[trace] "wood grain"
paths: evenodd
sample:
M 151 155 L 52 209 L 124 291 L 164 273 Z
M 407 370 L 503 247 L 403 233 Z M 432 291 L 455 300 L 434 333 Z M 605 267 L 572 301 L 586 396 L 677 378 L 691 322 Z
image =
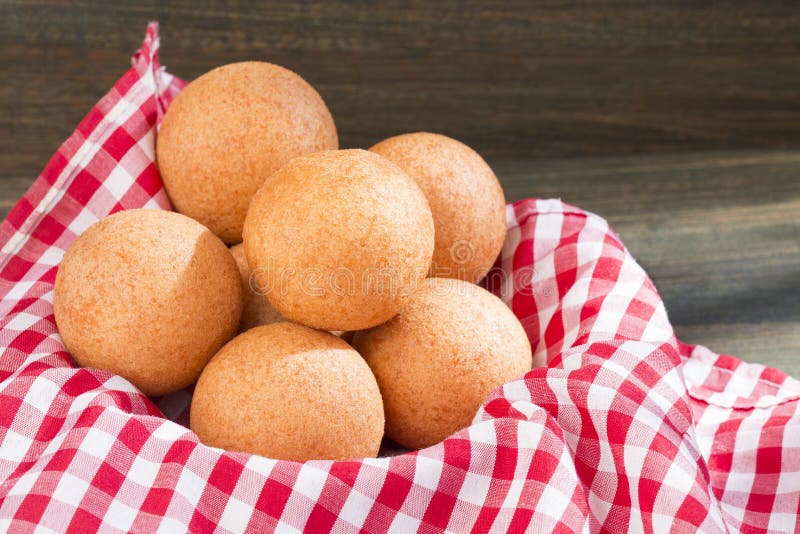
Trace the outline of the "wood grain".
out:
M 656 284 L 678 336 L 686 342 L 705 344 L 714 350 L 780 368 L 800 377 L 800 151 L 741 151 L 640 157 L 543 161 L 501 161 L 493 163 L 510 201 L 528 197 L 557 197 L 605 217 Z
M 364 146 L 401 131 L 430 130 L 451 134 L 492 158 L 556 158 L 730 148 L 800 147 L 800 9 L 792 2 L 611 1 L 529 0 L 436 2 L 217 2 L 197 0 L 123 2 L 3 0 L 0 4 L 0 64 L 8 76 L 0 88 L 0 150 L 4 159 L 1 177 L 33 177 L 75 124 L 127 67 L 130 54 L 139 46 L 148 19 L 162 22 L 162 60 L 174 73 L 190 79 L 219 64 L 246 59 L 270 60 L 293 68 L 316 86 L 329 104 L 339 128 L 343 146 Z
M 162 60 L 172 72 L 189 79 L 219 64 L 246 59 L 269 60 L 295 69 L 319 89 L 335 116 L 343 146 L 365 146 L 394 133 L 412 130 L 440 131 L 462 139 L 491 160 L 511 200 L 530 196 L 557 197 L 605 216 L 658 285 L 678 334 L 685 340 L 775 366 L 800 377 L 800 150 L 800 137 L 800 11 L 792 2 L 734 0 L 723 4 L 690 1 L 656 2 L 620 1 L 570 2 L 565 0 L 488 2 L 465 0 L 447 5 L 428 2 L 243 3 L 177 0 L 164 7 L 161 2 L 0 1 L 0 65 L 5 77 L 0 89 L 0 211 L 4 216 L 81 118 L 127 67 L 131 52 L 139 46 L 148 19 L 162 24 Z

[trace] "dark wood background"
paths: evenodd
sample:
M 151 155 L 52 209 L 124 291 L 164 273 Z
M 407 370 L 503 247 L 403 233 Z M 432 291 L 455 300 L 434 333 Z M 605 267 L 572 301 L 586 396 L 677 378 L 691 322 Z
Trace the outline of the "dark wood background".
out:
M 658 285 L 681 338 L 777 366 L 800 376 L 800 6 L 795 2 L 525 1 L 265 3 L 192 1 L 162 2 L 50 2 L 1 0 L 0 5 L 0 62 L 3 74 L 0 108 L 0 214 L 5 214 L 81 118 L 129 65 L 129 55 L 139 46 L 148 19 L 162 22 L 162 62 L 175 74 L 190 79 L 215 66 L 244 59 L 270 60 L 296 70 L 317 88 L 333 111 L 343 147 L 366 146 L 395 132 L 430 129 L 457 137 L 480 151 L 496 169 L 510 200 L 531 196 L 557 196 L 607 217 Z

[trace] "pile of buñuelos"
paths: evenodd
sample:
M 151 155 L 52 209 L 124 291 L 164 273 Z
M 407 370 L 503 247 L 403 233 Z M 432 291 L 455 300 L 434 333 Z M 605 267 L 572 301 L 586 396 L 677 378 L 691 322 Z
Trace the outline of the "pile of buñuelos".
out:
M 157 160 L 166 190 L 176 211 L 129 210 L 106 217 L 79 236 L 65 254 L 57 274 L 54 299 L 55 318 L 64 343 L 78 364 L 108 370 L 127 379 L 149 396 L 167 395 L 196 383 L 190 414 L 190 428 L 208 445 L 288 460 L 337 459 L 377 456 L 384 434 L 406 448 L 426 448 L 469 424 L 484 398 L 498 385 L 523 375 L 531 366 L 531 347 L 522 325 L 504 303 L 478 285 L 499 255 L 505 236 L 505 200 L 499 182 L 486 162 L 474 150 L 451 138 L 433 133 L 410 133 L 386 139 L 367 150 L 340 150 L 333 118 L 319 94 L 296 73 L 271 63 L 243 62 L 216 68 L 190 83 L 172 103 L 162 122 L 157 141 Z

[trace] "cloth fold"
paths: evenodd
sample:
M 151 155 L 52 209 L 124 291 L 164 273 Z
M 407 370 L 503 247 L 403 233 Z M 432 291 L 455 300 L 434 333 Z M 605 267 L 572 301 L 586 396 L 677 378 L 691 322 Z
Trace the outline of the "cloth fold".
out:
M 170 209 L 155 163 L 156 128 L 168 105 L 185 84 L 160 67 L 157 24 L 151 23 L 132 67 L 84 119 L 0 227 L 0 531 L 144 531 L 240 532 L 248 530 L 367 532 L 449 531 L 578 532 L 615 531 L 796 532 L 800 505 L 800 383 L 778 371 L 677 341 L 655 286 L 602 218 L 556 200 L 528 199 L 508 206 L 508 234 L 503 253 L 484 284 L 509 305 L 527 329 L 538 368 L 492 392 L 471 425 L 433 447 L 388 458 L 342 461 L 286 462 L 204 446 L 184 424 L 191 394 L 188 390 L 153 402 L 122 378 L 102 371 L 76 368 L 59 338 L 52 312 L 52 290 L 58 263 L 69 244 L 92 223 L 118 210 L 142 207 Z

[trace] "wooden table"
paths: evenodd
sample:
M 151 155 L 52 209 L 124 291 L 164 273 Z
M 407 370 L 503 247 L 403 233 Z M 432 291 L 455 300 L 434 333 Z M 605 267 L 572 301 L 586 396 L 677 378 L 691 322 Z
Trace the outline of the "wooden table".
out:
M 559 198 L 605 217 L 654 281 L 665 303 L 678 337 L 687 342 L 704 344 L 716 351 L 736 355 L 744 359 L 774 366 L 800 377 L 800 151 L 736 151 L 641 157 L 539 161 L 504 161 L 493 164 L 503 181 L 509 201 L 530 196 Z
M 800 151 L 730 151 L 641 157 L 533 161 L 519 160 L 491 161 L 511 201 L 527 197 L 557 197 L 605 217 L 652 278 L 665 301 L 671 321 L 682 341 L 705 344 L 716 351 L 734 354 L 746 360 L 769 364 L 800 378 Z M 3 180 L 0 192 L 0 212 L 4 215 L 31 182 L 30 177 Z
M 583 2 L 510 0 L 503 3 L 465 0 L 456 3 L 338 0 L 334 2 L 269 2 L 221 4 L 212 0 L 140 1 L 134 2 L 7 0 L 0 4 L 0 62 L 8 76 L 0 86 L 0 212 L 5 214 L 80 119 L 123 72 L 141 41 L 147 20 L 162 22 L 162 60 L 174 74 L 190 79 L 220 64 L 247 59 L 267 60 L 295 69 L 320 91 L 334 115 L 343 147 L 368 146 L 388 135 L 411 130 L 441 131 L 467 142 L 492 162 L 511 200 L 532 196 L 560 198 L 606 217 L 658 286 L 680 338 L 800 374 L 800 151 L 777 151 L 773 148 L 800 147 L 800 10 L 790 2 L 733 0 L 724 4 L 691 1 L 643 2 L 634 0 Z

